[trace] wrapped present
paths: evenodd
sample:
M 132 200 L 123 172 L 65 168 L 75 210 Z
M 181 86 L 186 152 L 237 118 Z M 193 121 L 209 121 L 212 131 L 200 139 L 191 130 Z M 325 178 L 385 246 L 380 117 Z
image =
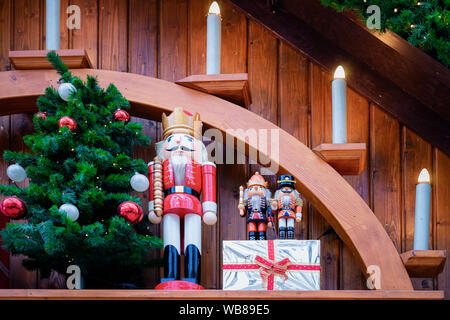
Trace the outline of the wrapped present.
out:
M 252 241 L 223 241 L 223 290 L 320 290 L 320 241 L 316 240 L 254 240 Z

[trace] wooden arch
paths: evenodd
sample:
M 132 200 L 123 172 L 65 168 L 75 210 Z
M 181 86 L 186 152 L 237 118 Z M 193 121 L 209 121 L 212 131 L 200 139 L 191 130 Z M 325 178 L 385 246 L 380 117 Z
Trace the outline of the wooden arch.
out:
M 206 126 L 218 129 L 239 141 L 246 140 L 247 152 L 258 150 L 258 143 L 242 137 L 228 129 L 246 129 L 250 127 L 256 129 L 279 130 L 279 159 L 274 158 L 270 159 L 277 162 L 282 170 L 290 172 L 298 180 L 298 189 L 327 220 L 358 259 L 365 275 L 369 267 L 374 265 L 379 267 L 381 279 L 381 290 L 413 290 L 410 279 L 397 251 L 382 225 L 358 193 L 346 182 L 344 178 L 306 146 L 285 131 L 259 116 L 243 108 L 219 98 L 174 84 L 166 81 L 134 74 L 103 70 L 79 69 L 72 72 L 83 80 L 89 74 L 98 77 L 101 86 L 106 87 L 112 82 L 132 104 L 131 113 L 136 116 L 154 120 L 160 120 L 162 112 L 171 112 L 175 106 L 181 106 L 192 112 L 198 112 Z M 31 112 L 36 111 L 36 98 L 43 93 L 46 87 L 50 85 L 57 86 L 58 76 L 54 70 L 0 71 L 0 115 Z M 270 156 L 269 149 L 265 155 Z

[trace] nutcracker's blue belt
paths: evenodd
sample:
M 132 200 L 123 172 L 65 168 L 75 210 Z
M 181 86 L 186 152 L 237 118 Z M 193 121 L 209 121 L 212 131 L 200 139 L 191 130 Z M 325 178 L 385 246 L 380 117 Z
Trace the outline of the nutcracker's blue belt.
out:
M 198 198 L 200 198 L 200 194 L 195 190 L 189 187 L 183 186 L 175 186 L 165 190 L 165 196 L 176 193 L 184 193 L 192 195 Z

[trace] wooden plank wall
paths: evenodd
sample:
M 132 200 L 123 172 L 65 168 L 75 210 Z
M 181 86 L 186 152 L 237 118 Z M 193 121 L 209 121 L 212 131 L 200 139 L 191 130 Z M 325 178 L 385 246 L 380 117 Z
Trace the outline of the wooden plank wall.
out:
M 95 66 L 100 68 L 141 74 L 172 81 L 194 74 L 204 73 L 206 68 L 206 14 L 210 0 L 61 0 L 61 48 L 87 48 Z M 450 213 L 448 201 L 450 194 L 450 162 L 448 156 L 440 152 L 371 102 L 348 88 L 348 142 L 365 142 L 368 146 L 368 166 L 360 176 L 345 178 L 369 205 L 386 229 L 399 252 L 411 250 L 413 242 L 415 185 L 420 170 L 426 166 L 432 174 L 433 196 L 430 248 L 450 249 Z M 223 0 L 219 2 L 222 13 L 222 73 L 248 72 L 253 101 L 249 109 L 283 128 L 310 147 L 326 142 L 331 142 L 331 75 L 276 37 L 261 25 L 247 18 Z M 219 214 L 220 218 L 216 226 L 203 228 L 203 285 L 208 288 L 220 288 L 222 282 L 220 269 L 221 259 L 221 240 L 244 239 L 246 234 L 245 221 L 237 214 L 238 188 L 259 167 L 255 165 L 228 165 L 218 165 Z M 361 289 L 365 287 L 364 279 L 354 258 L 337 235 L 315 209 L 306 203 L 304 219 L 296 228 L 296 238 L 301 239 L 322 239 L 322 289 Z M 7 54 L 10 49 L 43 49 L 45 45 L 45 0 L 0 0 L 0 70 L 10 70 Z M 0 118 L 0 152 L 5 149 L 24 150 L 22 135 L 32 131 L 29 114 Z M 21 257 L 10 257 L 1 250 L 0 259 L 10 270 L 9 282 L 0 269 L 0 287 L 21 288 L 46 287 L 35 272 L 27 272 L 21 266 Z M 154 143 L 162 136 L 159 122 L 133 118 L 143 124 L 144 132 L 152 138 L 152 148 L 136 148 L 136 155 L 150 161 L 154 155 Z M 450 298 L 450 268 L 447 263 L 445 272 L 436 279 L 415 279 L 415 289 L 443 289 Z M 73 4 L 81 6 L 81 30 L 69 30 L 65 27 L 66 7 Z M 145 273 L 147 288 L 157 285 L 161 270 L 155 269 Z M 6 163 L 0 159 L 0 183 L 8 183 L 5 171 Z M 268 180 L 274 190 L 276 178 L 271 176 Z M 153 226 L 153 231 L 159 235 L 159 226 Z M 4 225 L 6 219 L 0 218 L 0 227 Z M 148 201 L 144 194 L 143 203 Z

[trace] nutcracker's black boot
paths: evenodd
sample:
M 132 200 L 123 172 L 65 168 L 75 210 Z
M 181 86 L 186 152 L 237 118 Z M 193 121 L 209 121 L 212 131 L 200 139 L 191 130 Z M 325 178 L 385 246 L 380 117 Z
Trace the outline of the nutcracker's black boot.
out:
M 292 227 L 288 227 L 287 230 L 287 239 L 289 240 L 293 240 L 294 238 L 294 228 Z
M 262 240 L 266 240 L 266 233 L 264 232 L 259 232 L 259 238 L 257 239 Z
M 184 272 L 185 278 L 183 278 L 183 281 L 187 281 L 199 284 L 200 280 L 201 270 L 201 255 L 199 249 L 193 244 L 189 244 L 186 248 L 184 255 L 185 255 L 184 260 L 185 258 L 184 265 Z
M 284 227 L 280 227 L 279 230 L 279 238 L 280 240 L 284 240 L 286 237 L 286 228 Z
M 256 232 L 250 232 L 248 233 L 249 239 L 250 240 L 256 240 Z
M 167 245 L 164 249 L 164 278 L 161 279 L 161 283 L 169 281 L 178 280 L 180 279 L 180 256 L 175 246 L 171 245 Z

